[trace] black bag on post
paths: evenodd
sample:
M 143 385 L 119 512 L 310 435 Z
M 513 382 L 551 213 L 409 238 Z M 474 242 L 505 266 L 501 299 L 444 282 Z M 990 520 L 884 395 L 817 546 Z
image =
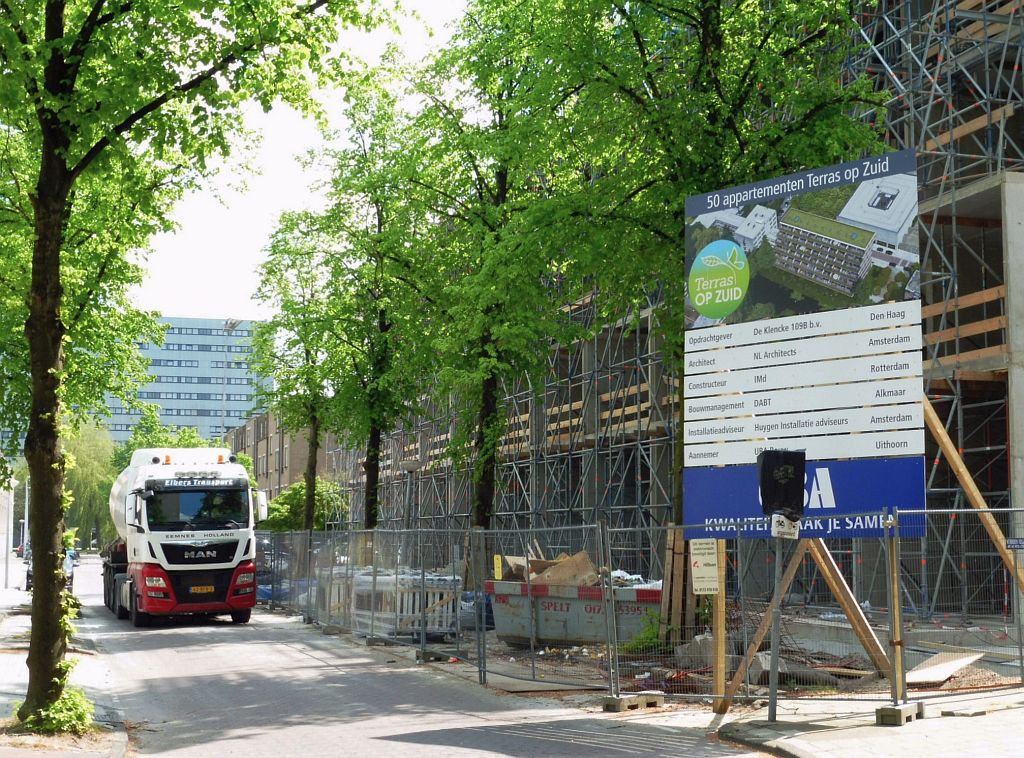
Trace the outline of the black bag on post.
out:
M 799 521 L 804 515 L 804 487 L 806 464 L 806 453 L 802 451 L 776 450 L 763 450 L 757 457 L 759 487 L 762 509 L 765 515 L 781 514 L 791 521 Z

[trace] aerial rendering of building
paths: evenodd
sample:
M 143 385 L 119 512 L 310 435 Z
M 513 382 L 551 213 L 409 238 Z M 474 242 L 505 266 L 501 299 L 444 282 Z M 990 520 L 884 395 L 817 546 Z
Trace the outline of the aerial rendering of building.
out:
M 695 220 L 706 228 L 715 226 L 730 231 L 734 240 L 742 246 L 745 252 L 749 253 L 756 249 L 765 239 L 774 244 L 778 234 L 778 215 L 775 210 L 756 204 L 745 217 L 737 209 L 732 209 L 703 214 Z
M 161 421 L 166 425 L 195 428 L 202 437 L 212 440 L 224 435 L 226 431 L 240 425 L 253 411 L 256 380 L 249 362 L 251 322 L 237 319 L 209 319 L 166 317 L 162 321 L 167 326 L 163 346 L 142 342 L 139 350 L 150 362 L 148 383 L 140 388 L 138 396 L 141 401 L 159 406 Z M 125 407 L 116 399 L 108 398 L 111 417 L 108 427 L 114 442 L 126 441 L 139 416 L 139 411 Z
M 871 265 L 871 245 L 875 232 L 796 209 L 790 209 L 779 222 L 779 233 L 774 248 L 776 266 L 786 271 L 847 295 L 852 295 L 858 283 L 867 273 Z
M 895 174 L 883 178 L 868 180 L 860 184 L 837 218 L 838 222 L 873 231 L 877 242 L 897 248 L 915 222 L 918 198 L 916 178 L 908 174 Z

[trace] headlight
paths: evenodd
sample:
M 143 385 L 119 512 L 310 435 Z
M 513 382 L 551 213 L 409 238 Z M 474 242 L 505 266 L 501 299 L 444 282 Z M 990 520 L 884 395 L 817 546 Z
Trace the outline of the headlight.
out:
M 238 575 L 237 584 L 251 584 L 255 581 L 255 576 L 254 572 L 243 572 Z
M 162 577 L 156 576 L 146 576 L 145 579 L 146 587 L 153 588 L 164 588 L 167 586 L 165 581 Z

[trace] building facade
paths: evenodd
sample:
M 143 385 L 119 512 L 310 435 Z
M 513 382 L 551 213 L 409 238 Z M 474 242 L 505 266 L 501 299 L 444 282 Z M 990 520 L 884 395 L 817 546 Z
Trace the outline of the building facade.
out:
M 219 439 L 229 430 L 240 425 L 254 411 L 257 382 L 250 363 L 252 322 L 238 319 L 211 319 L 163 317 L 166 328 L 163 345 L 139 343 L 140 353 L 149 360 L 149 382 L 140 388 L 138 396 L 142 402 L 159 406 L 162 424 L 173 426 L 194 428 L 205 440 Z M 116 398 L 110 398 L 110 420 L 108 426 L 115 443 L 126 441 L 139 417 L 140 411 L 124 407 Z
M 260 488 L 266 490 L 270 499 L 277 497 L 283 490 L 295 483 L 303 480 L 309 453 L 308 436 L 300 433 L 294 435 L 283 430 L 272 413 L 262 413 L 248 419 L 227 433 L 227 446 L 235 453 L 244 453 L 252 457 L 256 478 Z M 328 459 L 325 450 L 336 446 L 333 437 L 327 436 L 318 453 L 318 474 L 321 478 L 331 480 L 336 479 L 336 472 L 328 469 Z

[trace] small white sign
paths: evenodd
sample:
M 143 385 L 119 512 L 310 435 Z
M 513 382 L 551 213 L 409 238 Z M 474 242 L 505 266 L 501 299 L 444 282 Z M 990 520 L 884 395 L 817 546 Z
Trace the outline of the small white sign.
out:
M 831 385 L 848 382 L 873 381 L 922 376 L 922 354 L 918 351 L 829 360 L 811 364 L 801 364 L 761 367 L 707 374 L 686 375 L 684 379 L 684 399 L 717 396 L 741 392 L 755 392 L 809 386 Z
M 703 329 L 688 329 L 685 336 L 687 355 L 700 351 L 739 345 L 764 343 L 776 340 L 788 340 L 868 329 L 921 323 L 920 301 L 914 300 L 896 304 L 890 303 L 820 312 L 811 316 L 794 316 L 719 326 Z
M 770 413 L 809 412 L 846 407 L 878 406 L 920 401 L 921 391 L 921 379 L 893 379 L 874 382 L 863 382 L 727 395 L 686 400 L 684 406 L 684 422 L 689 423 L 702 420 L 749 416 Z
M 771 521 L 771 536 L 786 539 L 799 539 L 799 521 L 792 521 L 780 514 L 773 514 Z
M 781 438 L 771 441 L 741 441 L 686 445 L 684 466 L 705 466 L 751 464 L 756 463 L 757 456 L 762 450 L 770 448 L 804 450 L 808 460 L 814 461 L 847 458 L 870 458 L 891 456 L 924 455 L 924 429 L 897 431 Z
M 696 353 L 687 356 L 685 366 L 687 376 L 756 367 L 776 366 L 862 356 L 876 356 L 882 353 L 893 352 L 920 351 L 922 344 L 922 329 L 918 324 L 899 327 L 823 336 L 779 342 L 759 343 Z
M 714 595 L 719 593 L 717 540 L 708 538 L 690 540 L 690 573 L 692 581 L 694 595 Z

